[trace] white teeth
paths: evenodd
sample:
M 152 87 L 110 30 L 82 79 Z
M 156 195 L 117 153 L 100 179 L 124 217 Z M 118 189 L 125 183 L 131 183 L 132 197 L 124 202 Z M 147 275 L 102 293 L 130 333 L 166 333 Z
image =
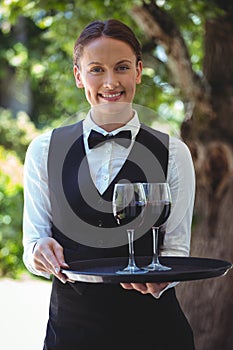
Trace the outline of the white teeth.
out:
M 111 98 L 118 97 L 122 94 L 120 93 L 117 93 L 113 94 L 103 94 L 101 95 L 105 98 Z

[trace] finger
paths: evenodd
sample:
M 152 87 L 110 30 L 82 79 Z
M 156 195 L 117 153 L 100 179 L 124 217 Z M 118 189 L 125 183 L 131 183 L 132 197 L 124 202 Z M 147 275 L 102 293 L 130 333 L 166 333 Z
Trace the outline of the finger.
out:
M 36 262 L 34 262 L 34 266 L 36 270 L 42 272 L 46 272 L 50 274 L 53 273 L 53 270 L 47 267 L 46 264 L 44 264 L 40 261 Z
M 169 283 L 165 282 L 166 283 L 146 283 L 147 288 L 148 292 L 152 294 L 154 293 L 158 293 L 162 291 Z
M 163 289 L 163 287 L 161 285 L 161 283 L 146 283 L 147 289 L 149 293 L 157 293 L 161 291 L 161 289 Z
M 60 272 L 59 272 L 55 275 L 64 285 L 67 281 L 67 277 L 63 274 Z
M 75 282 L 77 281 L 67 278 L 67 282 L 73 283 L 77 283 Z
M 148 292 L 146 284 L 140 283 L 132 283 L 132 285 L 134 289 L 143 293 Z
M 49 251 L 51 250 L 47 250 L 43 252 L 42 255 L 43 256 L 47 267 L 51 269 L 53 269 L 52 270 L 54 274 L 58 274 L 60 270 L 60 264 L 53 252 Z
M 53 252 L 55 256 L 57 261 L 58 261 L 59 265 L 65 267 L 69 267 L 69 266 L 65 261 L 63 252 L 63 248 L 59 243 L 55 241 L 53 247 Z
M 42 254 L 38 254 L 38 253 L 34 255 L 34 260 L 33 258 L 34 265 L 36 269 L 36 270 L 49 273 L 52 274 L 55 272 L 53 266 L 51 266 L 47 260 L 46 260 Z
M 125 289 L 132 290 L 133 288 L 131 284 L 132 283 L 120 283 L 121 286 Z
M 62 273 L 63 278 L 65 278 L 66 282 L 75 283 L 76 281 L 72 279 L 69 278 L 66 274 Z

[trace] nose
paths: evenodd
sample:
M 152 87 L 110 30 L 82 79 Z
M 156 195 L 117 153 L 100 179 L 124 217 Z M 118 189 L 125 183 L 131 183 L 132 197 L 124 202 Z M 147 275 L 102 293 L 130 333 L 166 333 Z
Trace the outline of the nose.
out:
M 105 77 L 104 84 L 103 84 L 105 89 L 106 88 L 110 90 L 113 90 L 120 85 L 119 80 L 118 82 L 118 78 L 114 72 L 108 72 Z

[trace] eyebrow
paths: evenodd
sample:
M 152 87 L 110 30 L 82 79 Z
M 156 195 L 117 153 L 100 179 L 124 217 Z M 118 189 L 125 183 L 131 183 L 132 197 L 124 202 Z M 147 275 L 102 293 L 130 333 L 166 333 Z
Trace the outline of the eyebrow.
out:
M 132 61 L 128 59 L 124 59 L 120 61 L 115 64 L 117 65 L 128 62 L 128 63 L 132 63 Z M 93 61 L 89 63 L 88 66 L 93 65 L 102 65 L 102 63 L 101 62 Z

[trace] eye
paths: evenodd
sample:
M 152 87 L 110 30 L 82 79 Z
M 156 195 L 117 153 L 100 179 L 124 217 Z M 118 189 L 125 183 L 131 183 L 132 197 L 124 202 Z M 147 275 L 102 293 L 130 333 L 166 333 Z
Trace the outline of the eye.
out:
M 125 71 L 129 70 L 129 66 L 125 65 L 121 65 L 117 67 L 116 70 L 119 71 Z
M 94 73 L 98 73 L 103 72 L 103 68 L 98 66 L 94 66 L 96 67 L 92 67 L 90 70 L 90 72 Z

